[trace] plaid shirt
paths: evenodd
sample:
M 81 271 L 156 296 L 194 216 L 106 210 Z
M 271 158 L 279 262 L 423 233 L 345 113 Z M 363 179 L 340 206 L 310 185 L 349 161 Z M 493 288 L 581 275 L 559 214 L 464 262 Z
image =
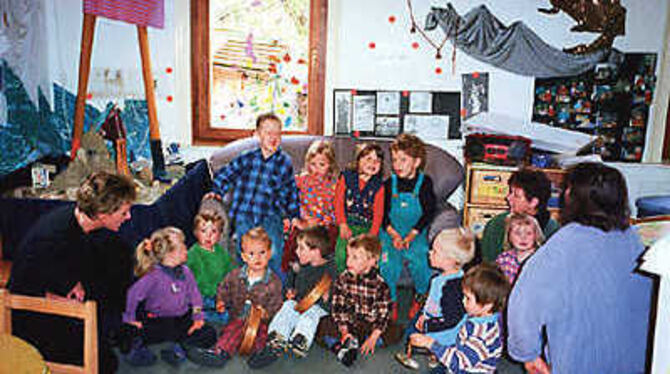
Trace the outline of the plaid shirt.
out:
M 347 270 L 338 277 L 332 289 L 332 298 L 331 315 L 337 326 L 345 324 L 350 327 L 359 318 L 371 324 L 374 329 L 386 330 L 389 322 L 391 301 L 389 288 L 380 275 L 377 269 L 373 268 L 369 273 L 357 276 Z
M 522 263 L 518 260 L 517 250 L 512 249 L 504 252 L 499 255 L 496 259 L 496 263 L 498 267 L 504 274 L 507 278 L 511 285 L 513 284 L 520 270 Z
M 229 188 L 233 186 L 233 196 L 231 209 L 229 213 L 230 217 L 236 217 L 239 213 L 249 216 L 255 224 L 260 223 L 265 217 L 277 215 L 281 217 L 298 218 L 299 214 L 298 192 L 295 182 L 292 163 L 289 155 L 279 149 L 265 160 L 260 148 L 242 153 L 217 172 L 214 179 L 214 190 L 222 196 L 226 193 Z
M 269 321 L 282 305 L 282 287 L 281 282 L 277 276 L 268 268 L 263 279 L 249 286 L 247 271 L 247 267 L 245 264 L 243 267 L 232 270 L 219 285 L 217 295 L 217 300 L 223 301 L 232 320 L 238 318 L 245 319 L 250 307 L 247 301 L 251 301 L 251 304 L 263 307 L 267 312 Z

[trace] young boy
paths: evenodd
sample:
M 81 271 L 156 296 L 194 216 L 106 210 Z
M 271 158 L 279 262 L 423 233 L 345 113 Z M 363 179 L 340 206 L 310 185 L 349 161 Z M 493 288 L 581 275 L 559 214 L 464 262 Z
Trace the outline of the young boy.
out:
M 194 234 L 197 241 L 188 251 L 187 265 L 193 273 L 203 298 L 203 309 L 206 322 L 228 323 L 228 315 L 216 312 L 215 303 L 217 286 L 223 279 L 236 265 L 229 253 L 219 243 L 226 218 L 213 209 L 201 209 L 194 219 Z
M 402 270 L 404 260 L 408 262 L 408 268 L 412 277 L 415 290 L 415 297 L 409 312 L 409 318 L 412 319 L 418 311 L 428 289 L 431 273 L 427 260 L 428 246 L 426 230 L 434 215 L 436 203 L 431 179 L 423 173 L 426 161 L 426 152 L 424 144 L 418 137 L 408 134 L 401 134 L 392 142 L 391 150 L 393 173 L 385 182 L 384 189 L 385 196 L 383 229 L 379 236 L 383 246 L 380 264 L 381 275 L 389 286 L 393 302 L 392 321 L 397 320 L 397 282 Z
M 465 319 L 466 313 L 462 302 L 463 298 L 462 281 L 464 275 L 463 266 L 471 261 L 474 256 L 474 236 L 460 227 L 441 231 L 435 238 L 429 254 L 430 265 L 434 268 L 440 270 L 440 274 L 432 278 L 427 299 L 419 316 L 409 332 L 410 334 L 420 332 L 434 339 L 442 345 L 451 345 L 455 343 L 458 331 Z
M 536 218 L 543 231 L 545 238 L 549 238 L 559 228 L 559 224 L 551 218 L 546 206 L 551 195 L 551 182 L 543 172 L 538 170 L 522 169 L 513 173 L 508 181 L 509 191 L 506 197 L 509 207 L 509 211 L 497 215 L 487 222 L 482 235 L 481 246 L 482 260 L 491 263 L 495 263 L 496 258 L 503 250 L 503 245 L 505 238 L 505 219 L 510 213 L 527 214 Z
M 434 372 L 443 373 L 449 372 L 456 373 L 465 372 L 494 373 L 503 350 L 503 338 L 501 334 L 501 318 L 500 313 L 504 307 L 509 288 L 509 283 L 501 271 L 492 265 L 485 263 L 470 269 L 463 278 L 463 304 L 468 316 L 466 321 L 459 331 L 455 345 L 448 346 L 441 344 L 434 339 L 427 335 L 417 333 L 410 336 L 410 342 L 411 346 L 428 348 L 438 359 L 441 364 Z
M 264 349 L 251 357 L 248 362 L 251 368 L 262 368 L 276 361 L 287 349 L 291 349 L 295 357 L 305 357 L 313 341 L 319 322 L 330 310 L 329 295 L 328 291 L 314 304 L 301 314 L 295 309 L 299 302 L 312 291 L 326 274 L 333 281 L 338 278 L 333 259 L 328 259 L 333 250 L 328 230 L 321 226 L 313 226 L 300 232 L 297 237 L 297 256 L 300 264 L 289 270 L 286 293 L 286 300 L 279 311 L 272 320 L 268 328 L 269 333 L 268 342 Z
M 267 337 L 267 323 L 279 309 L 282 303 L 281 294 L 281 283 L 278 277 L 267 269 L 271 256 L 271 242 L 269 237 L 262 227 L 257 227 L 248 231 L 241 237 L 243 267 L 232 270 L 219 285 L 217 296 L 217 310 L 221 313 L 228 311 L 230 321 L 223 329 L 215 347 L 211 349 L 191 348 L 187 353 L 189 359 L 196 363 L 204 366 L 221 367 L 226 363 L 239 347 L 243 337 L 243 330 L 244 322 L 249 313 L 251 306 L 263 308 L 263 317 L 253 345 L 253 352 L 264 348 Z
M 391 302 L 389 289 L 377 270 L 378 259 L 381 251 L 381 245 L 377 237 L 370 234 L 362 234 L 350 239 L 347 248 L 347 268 L 338 278 L 332 287 L 332 296 L 331 317 L 325 317 L 320 326 L 319 332 L 320 336 L 327 337 L 339 336 L 339 342 L 334 349 L 337 355 L 337 359 L 347 366 L 351 366 L 357 358 L 359 347 L 359 341 L 364 341 L 360 348 L 360 353 L 364 355 L 373 355 L 380 338 L 382 343 L 388 345 L 393 344 L 399 340 L 399 330 L 390 323 L 390 308 Z
M 291 157 L 280 149 L 282 122 L 275 114 L 265 114 L 257 117 L 255 134 L 259 140 L 259 148 L 241 154 L 217 172 L 214 178 L 214 192 L 222 196 L 232 187 L 233 191 L 232 204 L 229 213 L 238 239 L 253 227 L 262 226 L 272 239 L 272 258 L 269 265 L 284 282 L 285 276 L 280 267 L 283 249 L 283 234 L 285 226 L 290 226 L 291 220 L 300 218 L 298 192 L 295 182 Z

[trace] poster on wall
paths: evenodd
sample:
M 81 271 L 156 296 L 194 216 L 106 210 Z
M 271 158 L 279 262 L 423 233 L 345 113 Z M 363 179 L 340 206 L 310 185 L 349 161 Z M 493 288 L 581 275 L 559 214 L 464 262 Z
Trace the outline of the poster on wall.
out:
M 421 115 L 407 114 L 404 119 L 404 132 L 415 135 L 424 140 L 446 140 L 449 128 L 449 115 Z
M 395 137 L 401 133 L 400 118 L 396 116 L 379 116 L 376 118 L 374 135 L 378 137 Z
M 349 134 L 351 131 L 351 126 L 352 96 L 350 91 L 335 91 L 334 95 L 335 107 L 334 113 L 335 117 L 334 119 L 335 131 L 336 134 Z
M 477 72 L 469 74 L 463 74 L 462 77 L 462 106 L 464 109 L 464 114 L 463 119 L 468 119 L 473 116 L 482 112 L 488 112 L 489 73 L 479 73 Z
M 409 95 L 409 113 L 432 113 L 432 106 L 433 96 L 431 92 L 412 91 Z
M 374 129 L 375 107 L 375 95 L 357 95 L 353 97 L 352 131 L 365 132 L 373 133 Z
M 396 115 L 396 116 L 400 114 L 400 92 L 396 91 L 391 92 L 383 91 L 378 91 L 377 94 L 377 105 L 376 114 L 379 115 Z

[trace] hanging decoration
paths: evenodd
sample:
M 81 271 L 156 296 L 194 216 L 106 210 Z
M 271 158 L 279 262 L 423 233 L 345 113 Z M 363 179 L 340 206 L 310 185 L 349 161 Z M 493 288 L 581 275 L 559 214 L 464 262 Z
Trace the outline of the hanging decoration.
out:
M 417 24 L 414 14 L 411 0 L 407 0 L 407 2 L 411 24 L 410 33 L 417 33 L 436 50 L 436 59 L 442 59 L 441 51 L 449 37 L 449 33 L 446 33 L 443 39 L 439 43 L 435 41 Z M 413 43 L 413 48 L 418 48 L 418 43 Z M 454 57 L 452 57 L 452 61 L 455 57 L 455 48 L 454 50 Z

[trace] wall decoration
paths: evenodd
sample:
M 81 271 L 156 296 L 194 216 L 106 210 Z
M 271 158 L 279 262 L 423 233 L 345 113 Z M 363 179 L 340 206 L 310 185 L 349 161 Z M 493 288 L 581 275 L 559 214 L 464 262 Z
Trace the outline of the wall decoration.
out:
M 619 65 L 607 64 L 600 64 L 592 71 L 578 76 L 535 80 L 535 98 L 533 108 L 532 120 L 553 126 L 571 129 L 599 136 L 599 141 L 593 150 L 600 154 L 604 160 L 640 162 L 642 158 L 646 134 L 646 129 L 655 83 L 656 54 L 626 54 L 623 63 Z
M 488 105 L 489 77 L 488 73 L 474 73 L 470 74 L 462 74 L 463 95 L 462 98 L 463 101 L 462 106 L 465 111 L 463 118 L 465 120 L 479 113 L 488 111 Z
M 334 94 L 334 107 L 333 132 L 338 135 L 346 135 L 358 137 L 394 137 L 403 132 L 409 132 L 414 133 L 426 140 L 432 140 L 461 139 L 461 119 L 460 114 L 461 106 L 461 96 L 459 92 L 423 91 L 395 90 L 397 91 L 381 90 L 377 91 L 352 89 L 335 89 Z

